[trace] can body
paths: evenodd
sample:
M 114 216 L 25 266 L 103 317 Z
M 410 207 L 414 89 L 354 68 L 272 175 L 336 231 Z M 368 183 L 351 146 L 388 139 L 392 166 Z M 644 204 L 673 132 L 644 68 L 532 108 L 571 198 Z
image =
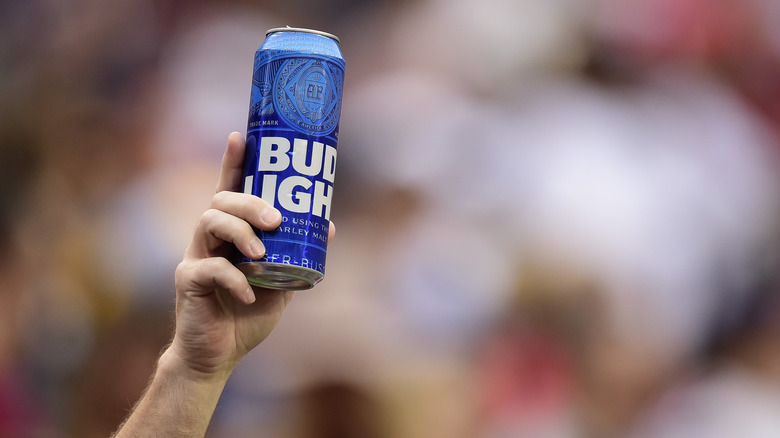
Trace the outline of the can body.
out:
M 260 261 L 239 256 L 236 264 L 245 274 L 251 284 L 276 289 L 297 290 L 311 288 L 323 278 L 334 180 L 345 63 L 340 51 L 337 37 L 322 32 L 293 28 L 269 29 L 265 40 L 255 55 L 247 133 L 247 144 L 244 168 L 243 191 L 260 197 L 283 213 L 281 226 L 272 231 L 255 230 L 266 247 L 266 254 Z

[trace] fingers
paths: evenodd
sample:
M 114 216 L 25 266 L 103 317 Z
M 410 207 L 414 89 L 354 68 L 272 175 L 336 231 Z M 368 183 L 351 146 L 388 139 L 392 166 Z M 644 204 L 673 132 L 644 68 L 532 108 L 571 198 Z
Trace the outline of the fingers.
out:
M 175 277 L 177 290 L 184 294 L 205 295 L 212 293 L 216 289 L 221 289 L 230 293 L 235 299 L 245 304 L 253 304 L 256 299 L 254 292 L 243 273 L 230 263 L 227 259 L 219 257 L 214 257 L 196 260 L 185 260 L 177 266 Z
M 279 226 L 282 218 L 280 212 L 274 208 L 261 198 L 253 195 L 227 191 L 223 191 L 216 194 L 212 199 L 211 207 L 244 219 L 252 225 L 260 229 L 269 230 Z
M 212 201 L 212 208 L 224 211 L 245 219 L 257 228 L 270 230 L 280 225 L 281 219 L 280 213 L 263 201 L 257 203 L 257 196 L 254 201 L 249 198 L 232 196 L 221 192 L 239 192 L 241 187 L 241 178 L 243 174 L 243 165 L 246 146 L 244 137 L 238 132 L 232 132 L 228 137 L 228 144 L 223 156 L 220 175 L 216 190 L 217 194 Z M 335 225 L 330 221 L 328 237 L 329 244 L 335 236 Z M 210 240 L 208 236 L 204 237 Z
M 228 242 L 232 243 L 246 256 L 253 259 L 259 259 L 265 254 L 265 248 L 250 225 L 245 221 L 237 217 L 216 209 L 210 209 L 203 214 L 198 224 L 193 242 L 188 250 L 188 256 L 195 258 L 205 258 L 216 255 L 216 250 Z
M 244 256 L 256 260 L 262 258 L 265 253 L 265 248 L 253 229 L 272 230 L 281 225 L 282 217 L 279 211 L 257 196 L 238 192 L 243 174 L 243 164 L 246 145 L 243 136 L 236 131 L 228 136 L 228 144 L 224 154 L 216 193 L 212 199 L 211 208 L 203 214 L 196 228 L 191 245 L 186 251 L 184 260 L 177 270 L 177 289 L 209 293 L 216 288 L 225 289 L 238 300 L 245 303 L 255 302 L 255 296 L 244 275 L 225 256 L 226 245 L 233 244 Z M 328 231 L 328 244 L 335 236 L 335 225 L 331 222 Z M 178 288 L 181 282 L 186 283 L 186 287 Z
M 328 240 L 327 242 L 329 245 L 334 238 L 336 233 L 336 229 L 335 225 L 332 221 L 329 223 L 328 234 Z
M 216 190 L 217 192 L 226 191 L 239 191 L 241 186 L 241 177 L 243 173 L 243 167 L 245 148 L 246 147 L 244 137 L 238 132 L 232 132 L 228 137 L 228 143 L 222 160 L 221 171 Z
M 262 243 L 253 230 L 252 226 L 260 229 L 269 230 L 276 228 L 281 223 L 281 214 L 260 198 L 247 194 L 223 191 L 213 196 L 211 208 L 202 215 L 196 227 L 192 242 L 184 256 L 199 259 L 220 255 L 218 251 L 227 242 L 232 243 L 246 256 L 253 259 L 259 259 L 264 255 L 265 249 Z

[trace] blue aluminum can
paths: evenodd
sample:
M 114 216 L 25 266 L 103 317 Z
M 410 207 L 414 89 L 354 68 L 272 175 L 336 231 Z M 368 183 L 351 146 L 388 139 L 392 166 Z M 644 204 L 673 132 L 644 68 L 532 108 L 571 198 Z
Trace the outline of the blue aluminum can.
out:
M 255 55 L 247 133 L 247 145 L 244 169 L 244 192 L 259 196 L 282 212 L 282 225 L 273 231 L 255 230 L 266 247 L 266 255 L 259 261 L 240 256 L 236 264 L 253 285 L 274 289 L 293 290 L 309 289 L 324 277 L 328 231 L 334 180 L 345 65 L 337 36 L 314 30 L 287 27 L 271 29 Z

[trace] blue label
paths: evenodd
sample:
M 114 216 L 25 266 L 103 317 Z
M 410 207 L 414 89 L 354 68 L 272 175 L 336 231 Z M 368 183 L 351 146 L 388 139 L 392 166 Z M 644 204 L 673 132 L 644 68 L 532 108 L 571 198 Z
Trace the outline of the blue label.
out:
M 344 70 L 343 59 L 320 55 L 291 56 L 289 51 L 266 50 L 261 47 L 256 55 L 251 94 L 243 186 L 244 192 L 259 196 L 282 212 L 282 223 L 277 229 L 269 232 L 255 230 L 266 246 L 266 256 L 259 261 L 292 264 L 324 273 L 325 261 L 337 150 L 336 151 Z M 315 35 L 304 35 L 306 43 L 322 38 Z M 253 261 L 243 257 L 239 262 Z
M 270 231 L 255 230 L 266 246 L 266 255 L 261 261 L 292 264 L 324 272 L 330 213 L 335 175 L 336 155 L 335 145 L 300 136 L 273 136 L 266 132 L 253 131 L 248 135 L 245 165 L 244 192 L 254 194 L 279 209 L 282 214 L 282 223 L 276 230 Z

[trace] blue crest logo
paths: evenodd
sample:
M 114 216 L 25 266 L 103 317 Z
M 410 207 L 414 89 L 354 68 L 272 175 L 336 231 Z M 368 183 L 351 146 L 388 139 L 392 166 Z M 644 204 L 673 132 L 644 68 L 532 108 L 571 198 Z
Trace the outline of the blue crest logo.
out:
M 273 101 L 279 115 L 288 125 L 300 132 L 310 135 L 327 135 L 334 131 L 338 125 L 341 106 L 340 94 L 343 80 L 343 71 L 331 64 L 323 60 L 314 58 L 295 58 L 286 61 L 280 68 L 275 80 L 273 88 Z

